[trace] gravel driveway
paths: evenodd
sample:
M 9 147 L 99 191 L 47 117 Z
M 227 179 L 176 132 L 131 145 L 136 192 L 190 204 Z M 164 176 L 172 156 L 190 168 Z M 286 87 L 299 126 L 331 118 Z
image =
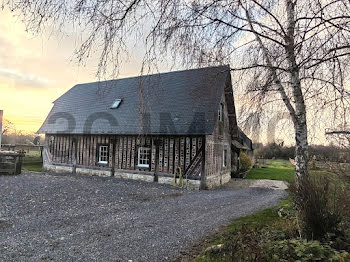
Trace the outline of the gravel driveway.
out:
M 208 191 L 183 191 L 167 185 L 106 178 L 71 175 L 55 175 L 35 173 L 27 173 L 19 176 L 0 176 L 0 261 L 43 261 L 47 260 L 60 261 L 159 261 L 172 260 L 182 252 L 189 249 L 195 242 L 212 233 L 235 218 L 249 214 L 266 207 L 274 205 L 285 195 L 285 191 L 262 188 L 251 188 L 235 189 L 225 188 Z

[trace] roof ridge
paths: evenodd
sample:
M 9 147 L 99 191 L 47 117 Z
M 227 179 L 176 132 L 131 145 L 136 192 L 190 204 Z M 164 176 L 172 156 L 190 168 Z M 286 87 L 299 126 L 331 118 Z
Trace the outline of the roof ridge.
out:
M 155 73 L 146 75 L 132 76 L 123 78 L 119 78 L 107 80 L 82 83 L 80 83 L 76 84 L 52 102 L 54 103 L 57 101 L 66 94 L 72 90 L 79 86 L 91 84 L 96 84 L 112 82 L 112 81 L 125 80 L 136 79 L 142 77 L 154 76 L 158 75 L 158 76 L 176 73 L 179 73 L 192 71 L 196 71 L 208 69 L 221 68 L 219 67 L 226 68 L 230 69 L 230 66 L 228 64 L 226 65 L 212 66 L 199 68 L 185 69 L 173 71 L 164 72 L 160 73 Z
M 163 72 L 155 73 L 144 75 L 132 76 L 120 78 L 110 79 L 109 80 L 97 81 L 82 83 L 77 84 L 72 87 L 73 88 L 80 85 L 93 84 L 100 83 L 104 83 L 113 81 L 130 79 L 144 77 L 150 76 L 163 75 L 175 73 L 179 73 L 191 71 L 195 71 L 207 69 L 211 69 L 223 67 L 230 68 L 230 66 L 228 65 L 220 65 L 218 66 L 213 66 L 197 68 L 185 69 L 178 70 L 172 71 Z

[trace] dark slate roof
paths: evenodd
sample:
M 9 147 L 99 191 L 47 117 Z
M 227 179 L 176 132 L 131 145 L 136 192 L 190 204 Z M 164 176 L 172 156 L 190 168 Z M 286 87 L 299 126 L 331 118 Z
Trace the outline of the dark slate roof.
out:
M 253 150 L 253 144 L 251 139 L 239 128 L 238 129 L 238 134 L 239 132 L 238 138 L 238 142 L 245 146 L 246 147 L 250 149 L 248 150 Z
M 55 101 L 52 110 L 37 133 L 106 134 L 209 134 L 213 133 L 218 108 L 225 85 L 231 81 L 230 74 L 227 66 L 220 66 L 150 75 L 99 82 L 80 84 L 75 86 Z M 117 109 L 110 109 L 111 105 L 117 99 L 123 100 Z

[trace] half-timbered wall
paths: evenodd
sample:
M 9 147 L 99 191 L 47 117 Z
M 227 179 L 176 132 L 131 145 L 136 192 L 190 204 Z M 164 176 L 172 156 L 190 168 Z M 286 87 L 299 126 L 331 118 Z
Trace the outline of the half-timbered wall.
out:
M 112 169 L 114 164 L 114 169 L 127 170 L 136 170 L 150 172 L 155 172 L 156 168 L 156 148 L 158 144 L 158 170 L 159 174 L 175 174 L 177 167 L 181 167 L 182 172 L 185 176 L 185 171 L 190 170 L 187 174 L 190 178 L 199 179 L 202 168 L 202 156 L 204 136 L 147 136 L 125 135 L 75 135 L 57 134 L 53 135 L 47 134 L 46 137 L 48 149 L 51 156 L 52 164 L 63 164 L 90 167 L 96 167 L 108 169 Z M 147 147 L 151 148 L 149 168 L 138 167 L 138 147 Z M 108 159 L 108 164 L 100 164 L 98 160 L 98 151 L 100 145 L 107 145 L 109 150 Z
M 213 134 L 206 136 L 205 175 L 205 186 L 208 188 L 216 187 L 229 181 L 231 177 L 231 139 L 229 117 L 228 118 L 227 106 L 224 94 L 221 99 L 221 103 L 223 104 L 223 120 L 221 121 L 217 119 Z M 227 153 L 226 158 L 226 166 L 224 166 L 224 152 L 225 148 Z

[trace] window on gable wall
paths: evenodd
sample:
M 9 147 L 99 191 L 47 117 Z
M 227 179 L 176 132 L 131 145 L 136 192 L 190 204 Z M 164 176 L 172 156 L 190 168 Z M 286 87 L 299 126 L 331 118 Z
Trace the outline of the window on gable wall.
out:
M 98 162 L 100 164 L 108 164 L 108 157 L 109 147 L 106 145 L 101 145 L 100 147 L 99 145 L 99 149 Z
M 223 151 L 223 167 L 227 167 L 227 152 L 228 154 L 226 147 Z
M 219 121 L 223 122 L 224 116 L 223 118 L 224 110 L 224 104 L 222 103 L 220 103 L 220 105 L 218 113 L 218 117 Z
M 150 155 L 151 149 L 147 147 L 139 147 L 138 152 L 138 166 L 140 167 L 149 168 L 150 159 Z

